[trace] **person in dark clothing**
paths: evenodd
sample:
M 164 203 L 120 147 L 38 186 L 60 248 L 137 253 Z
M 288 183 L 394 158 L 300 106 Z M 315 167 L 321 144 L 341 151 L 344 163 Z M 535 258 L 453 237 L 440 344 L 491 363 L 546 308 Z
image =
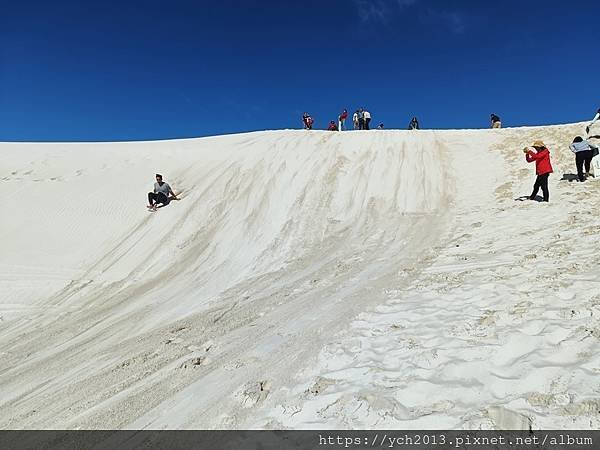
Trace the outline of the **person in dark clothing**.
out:
M 491 126 L 493 128 L 501 128 L 501 121 L 500 117 L 495 114 L 491 114 L 490 116 Z
M 161 174 L 156 174 L 156 181 L 153 192 L 148 192 L 148 209 L 152 210 L 156 210 L 158 204 L 165 206 L 172 200 L 180 200 L 173 191 L 168 183 L 164 182 Z
M 418 130 L 419 128 L 419 123 L 416 117 L 413 117 L 410 122 L 409 125 L 408 129 L 411 130 Z
M 574 137 L 573 143 L 569 147 L 572 152 L 575 153 L 575 157 L 578 179 L 580 182 L 584 182 L 590 175 L 591 163 L 593 156 L 593 149 L 589 142 L 585 140 L 580 136 Z M 583 169 L 585 164 L 585 176 Z
M 302 117 L 303 125 L 304 125 L 304 129 L 312 129 L 313 122 L 314 122 L 311 116 L 306 112 L 305 112 Z
M 526 161 L 530 163 L 535 161 L 536 165 L 536 172 L 537 176 L 530 199 L 534 201 L 540 188 L 542 189 L 544 202 L 549 202 L 549 197 L 548 180 L 549 176 L 553 171 L 550 159 L 550 153 L 547 147 L 542 141 L 539 140 L 534 142 L 533 146 L 535 152 L 529 147 L 524 148 L 523 151 L 525 153 Z
M 358 116 L 359 130 L 364 130 L 365 128 L 365 124 L 364 111 L 361 107 L 358 111 Z
M 327 129 L 329 131 L 338 131 L 338 128 L 335 122 L 335 121 L 331 120 Z

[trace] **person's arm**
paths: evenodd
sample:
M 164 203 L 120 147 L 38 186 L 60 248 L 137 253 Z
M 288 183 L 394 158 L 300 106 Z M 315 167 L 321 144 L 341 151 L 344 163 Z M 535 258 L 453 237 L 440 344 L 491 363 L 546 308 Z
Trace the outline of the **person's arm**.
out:
M 174 200 L 179 200 L 179 199 L 176 194 L 175 194 L 169 184 L 169 192 L 172 197 L 170 197 Z
M 530 163 L 536 160 L 536 158 L 537 154 L 527 147 L 526 146 L 523 150 L 524 154 L 525 153 L 526 160 L 529 164 Z
M 532 162 L 543 159 L 546 156 L 547 150 L 545 152 L 544 150 L 537 152 L 537 153 L 530 150 L 526 155 L 528 162 Z
M 571 144 L 570 143 L 569 148 L 573 153 L 577 153 L 577 152 L 573 144 Z

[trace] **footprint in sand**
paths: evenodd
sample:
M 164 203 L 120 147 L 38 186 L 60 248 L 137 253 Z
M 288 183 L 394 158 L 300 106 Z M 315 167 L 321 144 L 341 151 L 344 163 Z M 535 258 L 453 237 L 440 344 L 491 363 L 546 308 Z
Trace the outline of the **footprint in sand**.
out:
M 317 377 L 314 383 L 310 388 L 305 391 L 305 395 L 309 395 L 317 396 L 323 392 L 329 387 L 336 384 L 336 381 L 334 380 L 323 377 Z
M 267 380 L 247 383 L 242 389 L 242 390 L 235 395 L 243 408 L 250 408 L 264 401 L 270 393 L 270 384 Z
M 181 369 L 192 369 L 197 368 L 205 363 L 206 359 L 206 357 L 201 356 L 199 357 L 195 357 L 191 358 L 184 362 L 178 367 Z

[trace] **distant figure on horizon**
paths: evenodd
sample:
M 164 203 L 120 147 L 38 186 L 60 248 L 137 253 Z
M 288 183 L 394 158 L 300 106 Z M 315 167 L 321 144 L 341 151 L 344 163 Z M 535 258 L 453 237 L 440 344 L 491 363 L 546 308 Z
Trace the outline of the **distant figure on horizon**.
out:
M 359 128 L 358 110 L 357 109 L 354 113 L 352 118 L 354 130 L 358 130 Z
M 364 110 L 363 112 L 364 124 L 364 128 L 365 130 L 369 130 L 371 119 L 371 115 L 369 111 L 368 110 Z
M 329 131 L 338 131 L 338 128 L 335 122 L 335 121 L 331 120 L 327 129 Z
M 312 124 L 313 126 L 314 121 L 310 115 L 306 112 L 303 115 L 302 119 L 304 127 L 304 129 L 312 130 Z
M 408 128 L 410 130 L 419 130 L 419 123 L 416 117 L 413 117 L 410 122 Z
M 384 129 L 384 124 L 382 123 L 380 123 L 377 128 L 381 130 Z
M 575 154 L 575 160 L 578 178 L 578 182 L 584 182 L 590 175 L 591 163 L 594 156 L 593 152 L 593 148 L 588 141 L 583 139 L 580 135 L 574 138 L 573 143 L 569 147 L 571 151 Z M 585 175 L 583 170 L 585 164 Z
M 549 202 L 549 197 L 548 180 L 549 176 L 553 171 L 550 159 L 550 153 L 545 144 L 542 141 L 538 140 L 533 143 L 533 149 L 530 147 L 526 147 L 522 150 L 525 154 L 526 160 L 529 163 L 536 161 L 536 173 L 537 177 L 533 187 L 533 191 L 529 198 L 531 200 L 535 200 L 540 187 L 542 189 L 544 202 Z
M 357 113 L 358 116 L 359 130 L 363 130 L 365 121 L 364 120 L 364 112 L 363 108 L 359 108 L 358 112 Z
M 348 113 L 346 109 L 345 108 L 338 118 L 338 127 L 339 131 L 343 131 L 345 128 L 345 122 L 348 116 Z
M 600 108 L 599 108 L 592 121 L 586 128 L 586 133 L 589 135 L 591 127 L 600 119 Z
M 156 211 L 158 203 L 164 206 L 168 205 L 171 200 L 180 200 L 173 191 L 168 183 L 164 182 L 161 174 L 156 174 L 155 176 L 156 180 L 153 192 L 148 192 L 148 203 L 149 201 L 148 209 L 152 211 Z
M 491 123 L 491 127 L 494 128 L 501 128 L 501 121 L 500 117 L 495 114 L 491 114 L 490 117 Z

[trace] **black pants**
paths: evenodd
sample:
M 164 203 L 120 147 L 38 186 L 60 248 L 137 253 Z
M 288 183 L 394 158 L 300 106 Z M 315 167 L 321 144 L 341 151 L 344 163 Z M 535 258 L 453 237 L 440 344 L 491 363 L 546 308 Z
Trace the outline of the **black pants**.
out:
M 363 130 L 365 126 L 365 120 L 363 118 L 359 118 L 358 120 L 359 126 L 359 130 Z
M 364 130 L 365 128 L 365 130 L 369 130 L 370 129 L 369 127 L 371 119 L 372 118 L 366 118 L 365 120 L 364 118 L 365 124 Z
M 533 187 L 533 191 L 530 197 L 531 200 L 535 200 L 537 194 L 540 188 L 542 189 L 544 201 L 547 202 L 549 201 L 549 197 L 548 182 L 549 173 L 537 176 L 535 183 Z
M 580 151 L 575 154 L 576 158 L 576 163 L 578 179 L 581 181 L 585 180 L 583 169 L 585 163 L 585 174 L 590 172 L 592 157 L 593 159 L 593 151 L 591 150 L 586 151 Z
M 168 197 L 163 193 L 161 192 L 158 193 L 150 192 L 148 194 L 148 201 L 150 205 L 158 204 L 162 204 L 165 205 L 169 203 Z

